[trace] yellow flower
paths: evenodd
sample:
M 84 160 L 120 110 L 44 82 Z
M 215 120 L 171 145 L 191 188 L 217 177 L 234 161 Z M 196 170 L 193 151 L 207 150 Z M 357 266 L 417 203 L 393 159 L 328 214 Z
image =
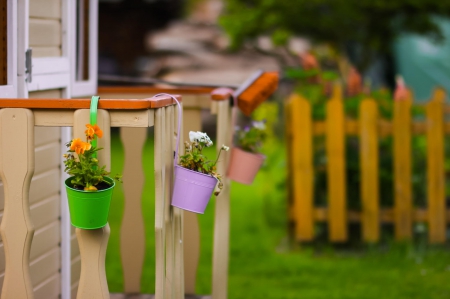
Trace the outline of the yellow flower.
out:
M 85 186 L 84 191 L 97 191 L 98 189 L 94 186 L 88 186 L 90 187 L 86 187 Z
M 81 139 L 77 138 L 75 139 L 73 139 L 71 143 L 70 150 L 72 150 L 76 152 L 78 154 L 82 154 L 86 151 L 84 150 L 88 150 L 91 148 L 91 144 L 86 142 L 83 142 Z
M 86 135 L 91 141 L 94 137 L 94 135 L 97 135 L 98 138 L 102 138 L 103 134 L 102 130 L 100 129 L 98 125 L 95 125 L 93 126 L 89 124 L 86 124 L 87 129 L 85 132 Z

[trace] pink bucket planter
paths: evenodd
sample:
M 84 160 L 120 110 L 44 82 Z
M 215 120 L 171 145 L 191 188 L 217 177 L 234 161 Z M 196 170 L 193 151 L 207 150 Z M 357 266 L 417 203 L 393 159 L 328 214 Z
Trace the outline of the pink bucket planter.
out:
M 175 179 L 171 205 L 189 211 L 201 214 L 203 214 L 217 183 L 217 179 L 211 176 L 184 168 L 177 165 L 175 167 Z
M 263 163 L 266 157 L 261 154 L 256 154 L 247 152 L 235 147 L 231 150 L 231 154 L 229 167 L 227 173 L 227 177 L 237 182 L 244 184 L 251 185 L 256 175 Z

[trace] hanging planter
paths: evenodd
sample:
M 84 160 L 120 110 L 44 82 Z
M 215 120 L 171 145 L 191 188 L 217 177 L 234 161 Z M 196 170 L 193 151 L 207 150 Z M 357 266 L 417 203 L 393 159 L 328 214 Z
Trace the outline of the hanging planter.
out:
M 251 126 L 242 129 L 238 127 L 235 128 L 236 146 L 232 150 L 229 164 L 227 172 L 227 177 L 234 181 L 244 184 L 251 185 L 256 175 L 266 159 L 266 157 L 258 152 L 261 146 L 266 137 L 265 126 L 265 121 L 253 121 Z
M 251 153 L 236 147 L 231 150 L 231 154 L 229 166 L 227 173 L 227 177 L 234 181 L 244 184 L 250 185 L 253 181 L 260 168 L 264 162 L 266 157 L 263 154 Z
M 86 191 L 78 189 L 71 183 L 73 176 L 65 180 L 65 184 L 68 198 L 71 223 L 74 227 L 85 229 L 95 229 L 103 227 L 107 224 L 111 199 L 115 183 L 113 179 L 109 177 L 104 177 L 103 179 L 111 184 L 110 186 L 103 190 L 91 191 Z
M 65 183 L 69 205 L 70 216 L 72 225 L 78 228 L 85 229 L 95 229 L 103 227 L 107 224 L 110 204 L 113 190 L 115 184 L 114 180 L 121 181 L 120 175 L 114 178 L 108 177 L 109 173 L 105 168 L 98 165 L 97 152 L 102 149 L 97 147 L 97 137 L 100 138 L 104 135 L 102 131 L 97 125 L 97 106 L 99 97 L 92 97 L 90 115 L 90 124 L 86 124 L 86 143 L 78 138 L 73 139 L 67 144 L 68 152 L 64 155 L 65 159 L 64 163 L 66 172 L 72 176 L 65 180 Z
M 181 209 L 201 214 L 203 214 L 212 195 L 218 181 L 215 177 L 205 174 L 187 169 L 177 165 L 175 168 L 175 179 L 172 200 L 172 205 Z
M 206 147 L 214 145 L 207 134 L 202 132 L 189 132 L 189 138 L 191 143 L 185 141 L 185 147 L 184 154 L 179 157 L 178 153 L 181 128 L 181 119 L 178 118 L 177 136 L 174 159 L 174 183 L 171 204 L 173 206 L 188 211 L 203 214 L 206 208 L 212 194 L 218 195 L 222 186 L 221 179 L 221 175 L 216 172 L 216 164 L 222 151 L 228 151 L 229 148 L 223 145 L 215 162 L 210 161 L 202 154 L 202 150 Z M 154 97 L 162 95 L 170 96 L 177 103 L 178 109 L 178 116 L 182 115 L 181 107 L 177 99 L 173 96 L 169 94 L 159 94 Z M 214 192 L 217 185 L 218 191 Z

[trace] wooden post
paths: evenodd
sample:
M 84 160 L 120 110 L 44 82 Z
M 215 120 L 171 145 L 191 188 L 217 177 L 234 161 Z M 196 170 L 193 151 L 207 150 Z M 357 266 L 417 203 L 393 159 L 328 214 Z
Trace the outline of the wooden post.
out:
M 444 111 L 445 91 L 439 88 L 434 92 L 432 100 L 427 105 L 427 180 L 428 202 L 429 238 L 430 243 L 445 243 L 446 237 L 446 215 L 445 192 L 444 148 Z
M 174 281 L 173 283 L 175 288 L 174 295 L 174 299 L 184 299 L 185 295 L 184 284 L 184 259 L 183 224 L 183 220 L 184 214 L 183 210 L 172 206 L 173 210 L 174 241 L 174 273 L 173 277 Z M 182 124 L 183 118 L 182 112 L 180 116 L 178 109 L 175 107 L 173 132 L 174 135 L 173 148 L 177 147 L 176 146 L 176 139 L 178 135 L 177 129 L 178 123 L 178 119 L 180 118 Z M 184 149 L 183 142 L 183 125 L 181 127 L 179 149 L 178 149 L 180 153 Z
M 165 135 L 165 108 L 160 108 L 155 110 L 154 145 L 154 163 L 155 185 L 155 268 L 155 299 L 165 299 L 165 248 L 165 219 L 165 193 L 165 159 L 164 155 Z
M 81 272 L 77 295 L 77 299 L 91 299 L 89 298 L 104 299 L 109 298 L 109 294 L 105 270 L 105 261 L 107 245 L 110 233 L 109 223 L 104 227 L 99 229 L 87 230 L 76 228 L 76 234 L 80 250 L 81 262 Z M 106 169 L 111 169 L 110 154 L 110 119 L 109 114 L 106 110 L 98 109 L 97 125 L 103 130 L 104 134 L 102 138 L 98 139 L 98 146 L 103 148 L 98 154 L 99 165 L 106 165 Z M 73 129 L 74 138 L 81 138 L 83 141 L 86 137 L 84 132 L 86 129 L 85 125 L 89 123 L 89 109 L 81 109 L 74 112 L 74 131 Z
M 200 253 L 200 234 L 197 214 L 189 212 L 184 214 L 183 218 L 184 226 L 183 234 L 184 250 L 184 281 L 186 294 L 195 294 L 196 277 Z M 202 131 L 201 116 L 201 108 L 197 109 L 183 109 L 183 137 L 189 140 L 189 131 Z M 185 149 L 182 143 L 181 143 L 180 153 Z
M 394 152 L 394 188 L 395 234 L 396 240 L 409 240 L 412 236 L 412 203 L 411 180 L 411 112 L 412 99 L 411 94 L 408 91 L 408 98 L 404 100 L 399 100 L 395 101 L 394 106 L 393 134 Z
M 361 103 L 359 116 L 360 118 L 360 156 L 361 174 L 362 222 L 362 234 L 364 241 L 371 242 L 375 242 L 379 241 L 380 234 L 379 205 L 379 187 L 378 170 L 379 166 L 378 151 L 378 111 L 376 102 L 371 99 L 366 99 Z
M 221 158 L 217 164 L 217 172 L 223 175 L 223 188 L 219 196 L 216 197 L 215 206 L 214 240 L 213 247 L 213 263 L 212 286 L 212 299 L 227 299 L 228 281 L 229 251 L 230 208 L 230 180 L 225 176 L 228 164 L 229 157 L 228 153 L 222 153 Z M 228 101 L 216 102 L 218 108 L 217 135 L 217 151 L 221 148 L 223 144 L 229 143 L 230 137 L 230 109 Z
M 290 163 L 292 168 L 291 178 L 289 178 L 292 182 L 293 207 L 292 214 L 295 224 L 295 238 L 299 241 L 310 241 L 314 239 L 313 199 L 313 154 L 312 131 L 311 107 L 308 101 L 299 95 L 292 95 L 289 100 L 290 104 L 289 108 L 290 120 L 289 126 L 290 126 L 291 149 L 292 154 Z
M 124 205 L 124 213 L 120 232 L 120 246 L 122 263 L 124 280 L 124 293 L 140 293 L 141 278 L 145 253 L 145 239 L 144 224 L 141 204 L 143 188 L 145 184 L 142 157 L 142 152 L 147 136 L 147 128 L 130 128 L 124 127 L 119 131 L 124 148 L 124 154 L 123 187 L 125 200 Z
M 164 158 L 165 162 L 164 207 L 165 238 L 166 242 L 165 255 L 165 294 L 166 298 L 173 298 L 174 294 L 174 242 L 173 209 L 171 205 L 172 192 L 173 188 L 173 168 L 174 150 L 175 146 L 173 144 L 174 125 L 173 120 L 173 106 L 165 107 L 165 127 Z
M 329 237 L 331 242 L 343 242 L 347 240 L 346 186 L 345 157 L 345 118 L 342 97 L 341 85 L 335 85 L 332 98 L 327 102 L 326 109 L 326 151 L 328 159 L 327 170 L 328 192 L 328 217 Z
M 30 250 L 35 228 L 31 222 L 29 204 L 29 189 L 34 170 L 35 161 L 34 150 L 34 120 L 33 113 L 27 109 L 11 109 L 7 108 L 0 111 L 0 175 L 4 185 L 5 199 L 4 213 L 0 228 L 1 235 L 4 245 L 6 267 L 1 298 L 18 298 L 29 299 L 34 298 L 30 276 L 29 263 Z

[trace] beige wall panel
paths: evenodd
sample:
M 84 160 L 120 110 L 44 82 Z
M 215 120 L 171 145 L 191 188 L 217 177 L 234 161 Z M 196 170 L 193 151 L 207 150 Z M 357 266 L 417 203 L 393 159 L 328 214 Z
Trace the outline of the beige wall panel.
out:
M 57 46 L 61 46 L 62 35 L 61 24 L 60 20 L 51 20 L 30 18 L 29 23 L 29 41 L 30 47 L 40 46 L 51 47 Z
M 71 259 L 74 260 L 75 258 L 79 258 L 80 254 L 78 242 L 76 236 L 77 235 L 72 235 L 71 238 Z
M 29 13 L 30 17 L 42 18 L 61 19 L 61 0 L 30 0 L 29 3 Z
M 55 222 L 36 231 L 33 240 L 31 248 L 30 257 L 31 263 L 33 263 L 34 259 L 38 259 L 45 253 L 56 248 L 59 250 L 60 234 L 60 223 L 58 219 Z
M 55 221 L 55 223 L 40 230 L 37 230 L 33 239 L 30 256 L 30 259 L 34 259 L 36 256 L 40 256 L 30 263 L 30 271 L 33 284 L 35 286 L 51 276 L 57 274 L 59 271 L 60 259 L 59 240 L 60 238 L 59 221 Z M 0 276 L 0 291 L 3 284 L 4 271 L 5 267 L 4 250 L 3 244 L 0 244 L 0 272 L 2 273 Z M 49 299 L 53 297 L 45 297 Z
M 34 226 L 37 230 L 47 224 L 53 221 L 58 220 L 60 212 L 60 198 L 59 194 L 56 194 L 30 207 L 31 216 Z M 0 224 L 3 216 L 3 213 L 0 213 Z M 0 255 L 0 259 L 4 256 Z M 0 265 L 0 269 L 4 269 L 1 267 Z M 1 242 L 1 236 L 0 239 Z
M 47 127 L 49 128 L 43 127 L 35 127 L 35 146 L 39 146 L 53 142 L 59 142 L 60 138 L 61 138 L 60 133 L 60 128 L 58 127 Z
M 32 180 L 30 190 L 30 204 L 39 200 L 53 195 L 59 191 L 59 182 L 60 178 L 59 171 L 59 162 L 61 154 L 59 148 L 59 141 L 54 141 L 51 143 L 37 147 L 35 151 L 36 157 L 36 165 L 35 174 Z M 39 135 L 43 136 L 43 141 L 49 141 L 55 138 L 59 138 L 59 127 L 57 132 L 52 128 L 36 128 Z M 4 195 L 3 184 L 0 182 L 0 211 L 2 211 L 4 207 Z M 47 135 L 45 134 L 45 130 L 49 130 Z M 54 133 L 58 133 L 58 136 L 54 136 Z
M 37 231 L 44 226 L 49 224 L 53 221 L 58 220 L 60 213 L 60 194 L 55 194 L 49 198 L 39 202 L 35 204 L 30 207 L 32 221 L 34 226 Z
M 62 90 L 60 89 L 51 89 L 49 90 L 45 90 L 30 92 L 29 94 L 29 98 L 61 98 L 62 96 Z M 33 48 L 33 53 L 35 50 L 35 48 Z
M 49 252 L 30 263 L 30 268 L 31 278 L 33 286 L 36 286 L 45 280 L 57 273 L 58 273 L 60 266 L 60 252 L 59 248 L 55 248 L 55 249 Z
M 74 284 L 78 284 L 79 278 L 80 278 L 81 268 L 81 258 L 79 257 L 74 259 L 73 258 L 71 265 L 71 283 Z
M 32 52 L 32 58 L 47 57 L 58 57 L 62 56 L 62 51 L 60 46 L 48 47 L 40 47 L 34 46 Z
M 43 172 L 50 170 L 54 168 L 58 168 L 60 164 L 61 157 L 60 142 L 54 142 L 35 148 L 35 176 Z M 54 182 L 57 184 L 60 182 Z
M 56 168 L 34 176 L 31 183 L 30 192 L 30 203 L 34 203 L 43 199 L 51 196 L 59 192 L 60 176 L 59 169 Z M 3 205 L 1 207 L 3 210 Z
M 35 287 L 34 290 L 34 299 L 54 299 L 59 298 L 61 285 L 60 284 L 60 280 L 61 278 L 59 273 L 57 273 L 40 284 Z

